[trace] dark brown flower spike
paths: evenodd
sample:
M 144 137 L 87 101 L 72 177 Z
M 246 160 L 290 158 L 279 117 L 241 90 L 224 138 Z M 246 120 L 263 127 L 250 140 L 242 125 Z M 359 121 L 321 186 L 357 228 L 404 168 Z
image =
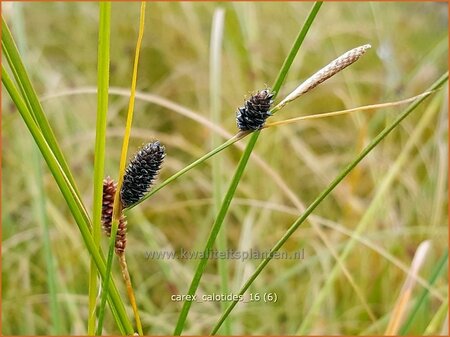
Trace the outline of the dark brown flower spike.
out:
M 103 180 L 103 189 L 102 212 L 102 218 L 101 216 L 103 230 L 109 238 L 111 234 L 113 211 L 114 199 L 117 187 L 117 184 L 109 176 Z M 125 249 L 126 245 L 126 235 L 127 223 L 126 218 L 122 213 L 119 221 L 115 244 L 115 252 L 119 255 L 123 253 Z
M 253 131 L 261 129 L 264 125 L 267 118 L 271 116 L 269 111 L 271 106 L 273 102 L 273 98 L 274 94 L 270 89 L 265 89 L 253 94 L 250 98 L 246 100 L 243 107 L 238 108 L 236 115 L 236 121 L 238 128 L 242 131 Z
M 147 144 L 139 150 L 135 156 L 130 162 L 126 170 L 120 193 L 122 203 L 125 208 L 137 202 L 149 191 L 151 186 L 156 178 L 165 156 L 165 147 L 158 141 L 154 141 Z

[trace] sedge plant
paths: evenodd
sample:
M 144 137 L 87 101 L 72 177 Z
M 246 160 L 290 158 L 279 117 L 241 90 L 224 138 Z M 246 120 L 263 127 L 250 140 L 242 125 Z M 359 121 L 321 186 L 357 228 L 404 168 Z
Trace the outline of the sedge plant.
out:
M 76 220 L 91 255 L 88 331 L 92 335 L 95 324 L 95 297 L 97 268 L 103 284 L 102 299 L 100 307 L 101 319 L 104 317 L 106 300 L 111 305 L 111 311 L 121 333 L 130 335 L 134 330 L 126 317 L 121 301 L 117 294 L 112 276 L 112 256 L 117 230 L 122 212 L 121 207 L 115 207 L 115 222 L 110 241 L 108 259 L 106 263 L 99 246 L 98 233 L 100 226 L 99 206 L 101 206 L 101 184 L 103 177 L 102 155 L 101 147 L 104 151 L 104 131 L 107 103 L 108 74 L 106 56 L 109 51 L 105 45 L 99 45 L 98 84 L 98 106 L 96 140 L 96 156 L 99 147 L 100 155 L 94 166 L 94 213 L 92 222 L 85 209 L 68 166 L 60 160 L 64 159 L 56 141 L 52 141 L 52 133 L 47 132 L 49 127 L 39 103 L 33 102 L 33 90 L 27 94 L 27 80 L 20 79 L 26 71 L 22 70 L 15 59 L 13 48 L 7 47 L 2 35 L 2 46 L 10 68 L 11 77 L 6 68 L 2 69 L 2 76 L 5 87 L 12 97 L 38 144 Z M 233 137 L 220 146 L 217 137 L 213 142 L 213 150 L 177 172 L 143 197 L 147 199 L 186 173 L 220 152 L 246 137 L 251 136 L 226 195 L 225 199 L 221 202 L 220 198 L 223 188 L 218 185 L 214 187 L 215 203 L 218 214 L 206 247 L 212 247 L 215 242 L 214 236 L 219 235 L 217 243 L 220 250 L 223 237 L 223 222 L 238 185 L 260 133 L 273 127 L 278 127 L 316 118 L 331 117 L 363 111 L 392 107 L 413 102 L 411 106 L 397 119 L 391 124 L 367 147 L 360 154 L 327 188 L 293 224 L 272 249 L 271 252 L 277 252 L 314 210 L 367 154 L 371 151 L 409 114 L 432 93 L 439 89 L 448 80 L 445 75 L 425 93 L 401 101 L 378 104 L 351 109 L 304 116 L 266 123 L 261 129 L 240 131 Z M 273 88 L 278 92 L 298 49 L 310 28 L 305 24 Z M 224 331 L 230 331 L 230 315 L 237 303 L 233 303 L 228 307 L 222 304 L 222 316 L 212 330 L 213 334 Z M 245 283 L 239 292 L 244 294 L 271 261 L 270 257 L 260 264 L 255 272 Z M 199 285 L 206 261 L 200 261 L 190 288 L 190 293 L 195 293 L 195 288 Z M 182 310 L 175 332 L 180 335 L 184 328 L 190 304 L 185 303 Z M 217 123 L 221 123 L 213 113 L 219 110 L 216 94 L 218 89 L 216 81 L 211 90 L 212 107 L 212 118 Z M 221 277 L 222 291 L 226 291 L 226 265 L 222 265 L 220 273 Z M 309 333 L 311 314 L 302 326 L 298 327 L 300 333 Z M 101 18 L 108 10 L 102 3 L 100 15 L 100 29 L 109 27 Z M 308 19 L 310 25 L 320 7 L 320 3 L 316 3 Z M 122 150 L 121 169 L 119 179 L 123 178 L 125 163 Z M 123 208 L 127 211 L 144 201 L 140 200 Z M 217 164 L 213 164 L 214 182 L 217 182 Z M 135 315 L 137 331 L 142 335 L 141 325 Z M 283 104 L 279 103 L 271 110 L 272 114 L 281 108 Z M 129 107 L 127 122 L 128 133 L 131 127 Z M 135 86 L 130 95 L 130 105 L 135 96 Z M 325 290 L 317 300 L 317 304 L 326 296 Z M 136 302 L 130 298 L 133 309 L 137 312 Z M 216 59 L 212 56 L 211 62 L 215 62 L 215 70 L 218 62 L 216 53 Z M 128 268 L 119 260 L 123 271 Z M 99 324 L 97 333 L 101 333 L 102 324 Z M 225 323 L 225 329 L 220 331 L 221 325 Z M 443 263 L 438 262 L 440 271 Z M 281 102 L 291 102 L 287 98 Z M 412 314 L 408 324 L 414 319 Z M 402 328 L 403 333 L 409 326 Z M 221 77 L 217 73 L 211 76 Z M 137 79 L 133 77 L 134 85 Z M 98 36 L 102 37 L 102 30 Z
M 13 38 L 4 18 L 2 18 L 2 49 L 13 78 L 2 64 L 2 82 L 19 112 L 46 162 L 73 216 L 88 250 L 94 260 L 96 267 L 102 278 L 106 277 L 105 259 L 93 240 L 92 233 L 92 222 L 81 199 L 75 181 L 63 155 L 34 89 L 32 85 Z M 124 305 L 113 280 L 111 280 L 107 292 L 107 299 L 119 329 L 123 333 L 133 333 L 133 329 L 127 317 Z

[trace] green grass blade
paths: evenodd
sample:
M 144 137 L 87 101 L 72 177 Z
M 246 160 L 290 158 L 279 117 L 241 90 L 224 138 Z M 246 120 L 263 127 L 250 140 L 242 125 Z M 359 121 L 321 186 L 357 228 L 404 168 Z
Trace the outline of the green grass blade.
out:
M 267 264 L 271 261 L 273 254 L 279 250 L 289 238 L 308 217 L 314 210 L 334 189 L 352 170 L 357 164 L 361 161 L 393 130 L 399 125 L 401 121 L 407 117 L 418 105 L 424 101 L 426 97 L 422 97 L 410 105 L 392 124 L 387 127 L 361 152 L 330 184 L 314 201 L 296 221 L 291 226 L 283 236 L 273 247 L 270 251 L 269 255 L 270 256 L 263 260 L 252 275 L 246 282 L 237 295 L 243 295 L 264 269 Z M 215 334 L 237 304 L 239 301 L 233 301 L 221 317 L 210 334 Z M 440 87 L 448 80 L 448 73 L 445 73 L 431 88 L 431 91 Z
M 390 187 L 400 176 L 405 165 L 410 162 L 410 155 L 420 143 L 421 134 L 426 131 L 432 118 L 433 113 L 437 113 L 442 98 L 436 95 L 428 104 L 427 108 L 420 118 L 413 131 L 406 142 L 396 160 L 383 177 L 383 179 L 378 181 L 372 200 L 367 206 L 363 215 L 352 231 L 352 236 L 346 243 L 339 256 L 339 261 L 344 261 L 351 253 L 357 242 L 354 236 L 363 235 L 367 230 L 368 226 L 382 209 L 384 201 L 390 191 Z M 301 322 L 297 333 L 302 335 L 307 334 L 322 304 L 332 292 L 333 286 L 341 269 L 337 264 L 328 273 L 323 285 L 315 296 L 312 304 Z M 426 97 L 415 100 L 412 104 L 424 101 Z
M 416 302 L 407 319 L 402 327 L 399 332 L 399 335 L 404 335 L 408 334 L 408 332 L 420 308 L 424 303 L 429 293 L 428 289 L 424 288 L 422 292 Z M 430 285 L 433 285 L 437 279 L 445 269 L 447 265 L 448 257 L 448 249 L 446 251 L 439 261 L 436 264 L 434 268 L 428 281 Z
M 56 262 L 52 253 L 49 223 L 46 207 L 46 194 L 44 186 L 44 178 L 42 173 L 41 160 L 38 148 L 32 145 L 32 162 L 33 172 L 30 176 L 29 186 L 35 185 L 36 189 L 32 191 L 34 196 L 33 201 L 33 205 L 35 212 L 37 221 L 42 228 L 43 248 L 47 270 L 47 282 L 51 320 L 52 323 L 50 329 L 52 335 L 62 335 L 62 320 L 60 308 L 58 301 L 58 292 L 57 271 L 55 267 Z M 22 54 L 26 49 L 26 36 L 24 33 L 24 24 L 23 19 L 22 4 L 16 4 L 16 12 L 13 18 L 16 23 L 18 39 L 18 49 Z M 10 59 L 9 55 L 5 56 Z
M 16 106 L 35 141 L 57 183 L 70 210 L 78 226 L 85 244 L 94 260 L 103 278 L 107 275 L 103 257 L 95 246 L 90 230 L 90 225 L 89 218 L 84 208 L 74 190 L 57 159 L 41 132 L 26 104 L 3 66 L 2 67 L 2 81 L 10 96 Z M 109 297 L 110 305 L 114 307 L 113 312 L 117 314 L 115 318 L 121 332 L 129 334 L 133 334 L 133 329 L 126 314 L 125 308 L 121 300 L 117 289 L 114 282 L 110 282 L 109 291 Z
M 303 42 L 317 14 L 321 7 L 323 2 L 319 1 L 320 2 L 315 2 L 303 26 L 295 40 L 293 45 L 279 72 L 272 89 L 275 93 L 277 95 L 282 85 L 293 62 L 297 54 L 299 49 Z
M 43 111 L 42 107 L 35 91 L 32 85 L 20 56 L 19 52 L 6 22 L 2 15 L 2 48 L 12 71 L 15 79 L 21 91 L 29 110 L 33 116 L 52 151 L 63 169 L 78 197 L 80 196 L 77 186 L 61 150 L 51 127 Z
M 261 131 L 255 131 L 252 135 L 243 154 L 223 200 L 219 211 L 208 238 L 204 251 L 207 252 L 211 250 L 227 213 L 230 204 L 246 166 L 249 158 Z M 300 47 L 321 6 L 322 2 L 316 2 L 313 6 L 288 55 L 284 63 L 273 86 L 273 90 L 277 93 L 285 79 L 289 70 Z M 196 291 L 208 260 L 206 253 L 198 265 L 189 289 L 187 294 L 194 295 Z M 184 327 L 187 316 L 192 303 L 189 301 L 185 301 L 179 316 L 174 333 L 174 335 L 180 335 Z
M 98 56 L 98 68 L 97 85 L 98 89 L 96 133 L 94 167 L 93 216 L 93 239 L 96 246 L 100 248 L 101 232 L 101 224 L 104 168 L 106 137 L 106 130 L 108 103 L 109 73 L 110 47 L 110 32 L 111 2 L 101 2 L 99 5 L 99 33 Z M 89 279 L 89 305 L 88 328 L 88 335 L 95 335 L 96 317 L 97 278 L 98 272 L 93 258 L 91 258 L 90 274 Z
M 44 113 L 34 90 L 22 61 L 16 45 L 14 41 L 4 18 L 2 16 L 2 49 L 21 92 L 22 96 L 21 98 L 27 107 L 32 119 L 40 129 L 42 135 L 49 146 L 66 176 L 76 196 L 79 205 L 83 210 L 82 214 L 87 222 L 90 223 L 90 221 L 83 203 L 81 202 L 81 198 L 69 168 L 60 149 L 50 125 Z
M 221 109 L 221 71 L 222 67 L 221 62 L 221 52 L 223 36 L 224 17 L 225 15 L 224 9 L 218 8 L 214 13 L 211 31 L 210 54 L 210 105 L 211 119 L 215 124 L 220 125 L 221 121 L 220 115 Z M 215 157 L 212 161 L 213 199 L 213 213 L 217 214 L 220 208 L 222 195 L 222 169 L 223 161 L 221 157 Z M 217 261 L 220 278 L 220 290 L 223 295 L 229 293 L 228 280 L 229 271 L 227 259 L 220 259 Z M 227 251 L 227 232 L 225 226 L 219 233 L 217 240 L 217 247 L 218 251 Z M 220 146 L 221 139 L 216 133 L 212 133 L 211 138 L 212 149 Z M 222 333 L 225 335 L 231 335 L 231 320 L 228 320 L 224 326 Z M 226 310 L 226 303 L 222 300 L 221 305 L 222 310 Z
M 113 257 L 114 255 L 115 237 L 117 233 L 118 223 L 118 219 L 113 219 L 112 224 L 112 228 L 111 233 L 115 233 L 115 236 L 111 235 L 109 241 L 109 246 L 106 265 L 106 274 L 102 284 L 102 293 L 100 305 L 99 310 L 98 323 L 95 335 L 100 336 L 102 333 L 105 313 L 107 294 L 106 290 L 110 283 L 112 277 L 111 273 Z M 134 328 L 133 333 L 134 335 Z
M 119 169 L 117 191 L 114 200 L 112 223 L 106 267 L 106 276 L 103 281 L 102 289 L 108 289 L 109 281 L 112 278 L 111 273 L 116 238 L 119 220 L 122 213 L 122 204 L 119 191 L 121 190 L 124 177 L 127 158 L 128 147 L 131 131 L 134 109 L 139 60 L 145 25 L 145 11 L 146 3 L 141 1 L 139 25 L 139 29 L 134 58 L 129 104 L 128 107 L 126 125 L 123 139 Z M 127 284 L 127 288 L 131 293 L 129 293 L 129 298 L 134 311 L 137 331 L 142 337 L 143 333 L 141 323 L 136 303 L 134 301 L 134 293 L 131 284 Z M 102 294 L 99 312 L 99 317 L 97 329 L 97 334 L 101 334 L 103 326 L 103 322 L 105 311 L 105 305 L 108 291 L 103 291 Z M 122 273 L 126 272 L 122 269 Z
M 16 93 L 16 99 L 22 103 L 22 110 L 18 107 L 20 111 L 24 111 L 28 112 L 30 119 L 30 126 L 33 121 L 37 127 L 37 131 L 51 150 L 51 154 L 56 158 L 56 161 L 63 172 L 69 191 L 73 192 L 75 203 L 81 210 L 81 215 L 89 231 L 91 224 L 87 211 L 82 202 L 74 180 L 63 156 L 50 125 L 43 111 L 39 101 L 33 88 L 14 41 L 5 20 L 2 17 L 2 49 L 23 96 L 21 98 L 19 93 L 8 76 L 7 80 L 9 80 L 10 88 L 14 88 L 13 93 Z M 24 114 L 21 116 L 25 119 Z M 10 92 L 12 98 L 15 99 Z M 122 327 L 120 331 L 124 331 Z M 117 323 L 120 320 L 116 319 Z
M 216 238 L 220 230 L 220 226 L 223 222 L 229 206 L 232 200 L 234 192 L 236 189 L 252 151 L 253 147 L 257 141 L 260 131 L 256 131 L 249 141 L 249 143 L 240 160 L 238 167 L 232 180 L 229 188 L 224 198 L 219 212 L 207 240 L 203 253 L 204 258 L 201 258 L 187 294 L 194 295 L 197 289 L 202 275 L 208 260 L 207 255 L 213 246 Z M 191 301 L 185 301 L 177 323 L 174 335 L 180 335 L 182 331 L 190 307 L 192 303 Z

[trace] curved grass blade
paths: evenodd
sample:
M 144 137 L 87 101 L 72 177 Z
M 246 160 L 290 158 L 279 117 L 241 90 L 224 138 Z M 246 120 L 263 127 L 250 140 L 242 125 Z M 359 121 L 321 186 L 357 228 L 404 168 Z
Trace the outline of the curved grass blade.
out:
M 16 106 L 35 141 L 58 185 L 77 224 L 85 244 L 94 260 L 102 278 L 105 278 L 106 270 L 103 256 L 95 246 L 90 230 L 90 221 L 85 209 L 81 203 L 61 166 L 41 132 L 26 104 L 3 66 L 2 67 L 2 81 L 10 96 Z M 121 300 L 117 289 L 114 282 L 110 282 L 109 295 L 108 299 L 116 321 L 122 333 L 131 334 L 134 332 L 126 314 L 125 308 Z
M 99 5 L 99 24 L 97 86 L 97 110 L 96 133 L 94 162 L 93 203 L 93 227 L 92 234 L 94 242 L 97 248 L 100 248 L 101 232 L 101 221 L 102 209 L 103 187 L 104 168 L 106 137 L 106 130 L 108 103 L 109 71 L 110 49 L 110 34 L 111 2 L 101 2 Z M 92 257 L 91 260 L 89 282 L 89 300 L 88 323 L 88 335 L 94 335 L 96 323 L 97 285 L 97 278 L 98 272 Z
M 420 119 L 414 128 L 414 131 L 410 134 L 408 139 L 398 156 L 386 173 L 382 180 L 378 181 L 377 188 L 375 189 L 373 198 L 359 221 L 352 231 L 353 235 L 345 244 L 340 254 L 340 259 L 343 261 L 350 255 L 356 243 L 355 235 L 363 235 L 367 230 L 368 226 L 382 209 L 382 205 L 385 198 L 389 192 L 390 187 L 401 174 L 404 166 L 410 161 L 411 155 L 420 142 L 419 138 L 421 134 L 425 132 L 428 127 L 434 113 L 437 113 L 443 97 L 435 96 L 428 104 L 423 114 L 421 114 Z M 314 318 L 321 305 L 331 291 L 340 270 L 338 266 L 334 266 L 328 274 L 324 284 L 314 298 L 313 302 L 300 324 L 297 333 L 302 335 L 307 334 L 314 321 Z M 425 98 L 419 100 L 422 102 Z
M 432 91 L 428 91 L 418 95 L 401 100 L 392 102 L 388 102 L 384 103 L 367 105 L 349 109 L 335 111 L 323 113 L 317 113 L 293 118 L 274 122 L 270 123 L 266 123 L 263 129 L 278 126 L 286 125 L 306 120 L 317 119 L 339 116 L 356 112 L 368 112 L 372 111 L 376 109 L 384 108 L 388 108 L 409 103 L 419 98 L 427 96 L 432 94 Z
M 47 272 L 47 284 L 49 296 L 49 306 L 51 317 L 51 322 L 50 333 L 53 335 L 61 335 L 64 323 L 61 314 L 60 305 L 57 298 L 59 289 L 57 279 L 56 262 L 52 253 L 50 233 L 49 222 L 46 206 L 46 192 L 44 186 L 44 177 L 42 173 L 42 165 L 38 147 L 33 145 L 31 151 L 33 172 L 29 176 L 29 186 L 35 186 L 35 189 L 32 189 L 33 201 L 33 205 L 35 212 L 37 221 L 42 228 L 43 233 L 43 249 L 46 262 Z M 17 48 L 22 55 L 26 50 L 26 36 L 24 30 L 25 29 L 22 4 L 17 4 L 17 11 L 13 13 L 12 20 L 15 21 L 17 30 Z M 30 320 L 30 325 L 33 325 Z

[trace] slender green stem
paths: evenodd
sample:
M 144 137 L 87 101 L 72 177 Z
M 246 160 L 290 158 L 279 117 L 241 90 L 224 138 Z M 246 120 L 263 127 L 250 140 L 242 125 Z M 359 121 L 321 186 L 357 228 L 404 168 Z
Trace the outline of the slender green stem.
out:
M 415 303 L 413 308 L 406 321 L 400 330 L 398 335 L 406 335 L 415 319 L 416 316 L 420 308 L 423 304 L 429 293 L 429 290 L 425 287 L 419 297 Z M 448 255 L 448 250 L 446 250 L 440 260 L 436 263 L 435 267 L 432 272 L 428 282 L 430 286 L 433 285 L 439 276 L 444 270 L 447 265 Z
M 32 148 L 32 155 L 33 173 L 30 177 L 30 182 L 29 186 L 36 186 L 35 195 L 33 199 L 33 204 L 38 222 L 42 228 L 43 234 L 43 247 L 47 269 L 47 282 L 49 297 L 49 301 L 51 317 L 51 335 L 61 335 L 63 322 L 58 301 L 58 294 L 57 271 L 55 267 L 56 262 L 52 253 L 51 241 L 49 223 L 46 207 L 46 193 L 45 191 L 39 150 L 33 143 Z M 13 19 L 16 23 L 17 33 L 17 42 L 18 50 L 23 55 L 26 50 L 26 36 L 24 33 L 24 26 L 22 4 L 16 4 L 16 12 Z M 5 57 L 11 62 L 11 58 L 9 54 Z
M 437 113 L 441 98 L 438 96 L 429 101 L 423 114 L 420 115 L 420 119 L 414 129 L 409 135 L 408 139 L 405 143 L 395 161 L 389 167 L 382 179 L 378 179 L 371 202 L 366 208 L 363 215 L 356 225 L 352 229 L 352 235 L 341 250 L 338 260 L 342 263 L 352 254 L 357 243 L 356 237 L 368 231 L 369 224 L 376 220 L 380 212 L 382 212 L 385 199 L 390 193 L 390 188 L 401 175 L 405 167 L 411 160 L 411 155 L 420 144 L 421 134 L 425 134 L 434 113 Z M 327 273 L 327 277 L 320 289 L 317 293 L 309 309 L 305 314 L 298 327 L 295 334 L 302 335 L 307 334 L 314 322 L 315 318 L 322 305 L 330 295 L 339 273 L 342 268 L 337 264 Z
M 93 208 L 93 239 L 97 249 L 100 247 L 101 233 L 101 225 L 103 186 L 105 152 L 106 140 L 106 130 L 108 103 L 109 71 L 110 49 L 110 32 L 111 2 L 101 2 L 99 5 L 99 23 L 98 56 L 97 93 L 97 110 L 96 133 L 94 164 L 94 175 Z M 88 328 L 88 335 L 94 335 L 95 331 L 96 319 L 97 276 L 98 272 L 92 257 L 91 261 L 89 281 L 89 305 Z
M 292 47 L 289 53 L 282 66 L 275 82 L 272 89 L 277 94 L 279 91 L 295 58 L 299 49 L 303 42 L 319 10 L 322 5 L 322 1 L 318 1 L 320 2 L 315 2 L 301 30 L 296 38 Z
M 36 143 L 57 183 L 76 222 L 86 246 L 93 257 L 100 273 L 103 279 L 106 274 L 104 259 L 99 251 L 95 246 L 90 230 L 90 225 L 89 218 L 74 189 L 49 145 L 46 141 L 27 106 L 2 64 L 2 81 L 11 98 L 15 104 Z M 122 333 L 133 334 L 133 329 L 127 317 L 125 309 L 113 280 L 109 287 L 109 302 L 116 321 Z
M 83 210 L 82 214 L 86 222 L 91 223 L 84 205 L 81 201 L 80 195 L 69 168 L 60 149 L 53 132 L 38 99 L 22 61 L 16 45 L 5 21 L 2 16 L 2 48 L 8 64 L 20 90 L 20 94 L 14 84 L 13 86 L 16 90 L 18 95 L 26 107 L 33 121 L 36 125 L 44 138 L 65 174 L 77 199 L 79 205 Z
M 242 156 L 232 180 L 231 181 L 225 196 L 223 200 L 219 211 L 208 238 L 204 251 L 209 252 L 212 248 L 227 213 L 230 204 L 246 166 L 249 158 L 259 136 L 260 130 L 253 132 L 253 133 Z M 308 16 L 293 45 L 290 52 L 285 60 L 272 89 L 276 95 L 285 79 L 296 55 L 305 38 L 307 33 L 315 18 L 321 6 L 322 2 L 316 2 L 313 7 Z M 204 270 L 208 260 L 208 254 L 204 254 L 198 265 L 188 292 L 189 295 L 194 295 L 197 289 Z M 179 316 L 174 333 L 174 335 L 180 335 L 184 327 L 187 316 L 192 303 L 191 301 L 185 301 Z
M 131 131 L 134 109 L 139 59 L 145 24 L 145 7 L 146 3 L 143 1 L 140 8 L 140 19 L 138 37 L 136 45 L 131 84 L 131 93 L 128 108 L 126 125 L 123 140 L 120 163 L 119 166 L 119 175 L 117 187 L 117 191 L 114 198 L 113 215 L 106 269 L 106 276 L 103 281 L 102 289 L 108 289 L 111 271 L 119 220 L 122 213 L 122 203 L 120 197 L 120 192 L 124 177 L 125 169 L 127 158 L 128 147 Z M 107 293 L 105 290 L 102 294 L 101 302 L 99 312 L 99 318 L 97 330 L 97 334 L 101 334 L 105 310 L 105 306 L 107 297 Z M 135 298 L 130 298 L 131 304 L 133 307 L 138 333 L 143 336 L 143 334 L 141 323 L 135 301 L 132 300 Z
M 106 289 L 110 283 L 111 276 L 112 262 L 114 253 L 115 239 L 117 233 L 118 225 L 118 220 L 113 218 L 112 225 L 111 234 L 109 242 L 109 246 L 106 265 L 106 273 L 104 279 L 103 277 L 101 300 L 99 310 L 97 329 L 96 330 L 95 335 L 100 336 L 103 330 L 103 325 L 105 313 L 107 293 Z M 113 237 L 112 233 L 116 233 Z M 112 242 L 112 249 L 111 246 L 111 240 Z M 134 328 L 133 331 L 134 334 Z
M 219 8 L 215 10 L 212 23 L 210 46 L 210 102 L 211 120 L 216 124 L 220 125 L 221 122 L 220 113 L 222 107 L 221 102 L 221 52 L 223 36 L 224 20 L 225 13 L 223 8 Z M 221 157 L 217 156 L 212 161 L 213 198 L 214 204 L 213 210 L 214 214 L 218 213 L 220 208 L 222 195 L 222 165 L 223 161 Z M 229 290 L 228 287 L 228 261 L 225 259 L 220 259 L 217 261 L 220 278 L 220 288 L 222 294 L 227 294 Z M 218 251 L 227 251 L 227 235 L 226 226 L 219 233 L 217 240 L 217 247 Z M 216 148 L 220 146 L 221 139 L 214 131 L 211 135 L 211 142 L 212 148 Z M 225 335 L 231 335 L 231 320 L 228 320 L 224 326 L 222 333 Z M 226 310 L 226 303 L 222 300 L 221 305 L 222 310 Z
M 142 328 L 142 325 L 137 307 L 135 296 L 131 281 L 130 275 L 128 271 L 128 267 L 126 261 L 126 257 L 124 252 L 120 253 L 122 254 L 118 254 L 119 263 L 121 268 L 123 278 L 126 286 L 127 292 L 130 302 L 132 306 L 133 312 L 135 316 L 137 329 L 138 329 L 138 334 L 142 336 L 144 335 Z
M 207 263 L 208 259 L 207 257 L 213 246 L 216 238 L 220 230 L 221 225 L 226 215 L 229 206 L 233 197 L 235 189 L 236 189 L 252 151 L 251 150 L 256 142 L 261 131 L 255 131 L 249 141 L 249 144 L 243 154 L 229 188 L 223 200 L 221 208 L 217 216 L 208 238 L 207 242 L 205 246 L 203 256 L 198 265 L 189 289 L 187 294 L 194 295 L 197 289 L 202 275 Z M 190 307 L 192 303 L 191 301 L 185 301 L 175 330 L 173 335 L 180 335 Z
M 334 189 L 352 170 L 355 166 L 367 156 L 389 133 L 397 127 L 403 119 L 407 117 L 420 103 L 424 101 L 426 97 L 422 97 L 410 105 L 392 124 L 387 127 L 361 152 L 330 184 L 314 201 L 296 221 L 291 226 L 279 241 L 271 249 L 268 257 L 262 261 L 255 271 L 245 283 L 237 295 L 243 295 L 271 260 L 273 256 L 284 244 L 290 237 L 315 209 Z M 234 300 L 222 315 L 218 322 L 214 327 L 211 334 L 215 334 L 237 304 L 239 302 Z M 448 79 L 448 73 L 446 73 L 432 86 L 430 90 L 436 89 L 443 85 Z

